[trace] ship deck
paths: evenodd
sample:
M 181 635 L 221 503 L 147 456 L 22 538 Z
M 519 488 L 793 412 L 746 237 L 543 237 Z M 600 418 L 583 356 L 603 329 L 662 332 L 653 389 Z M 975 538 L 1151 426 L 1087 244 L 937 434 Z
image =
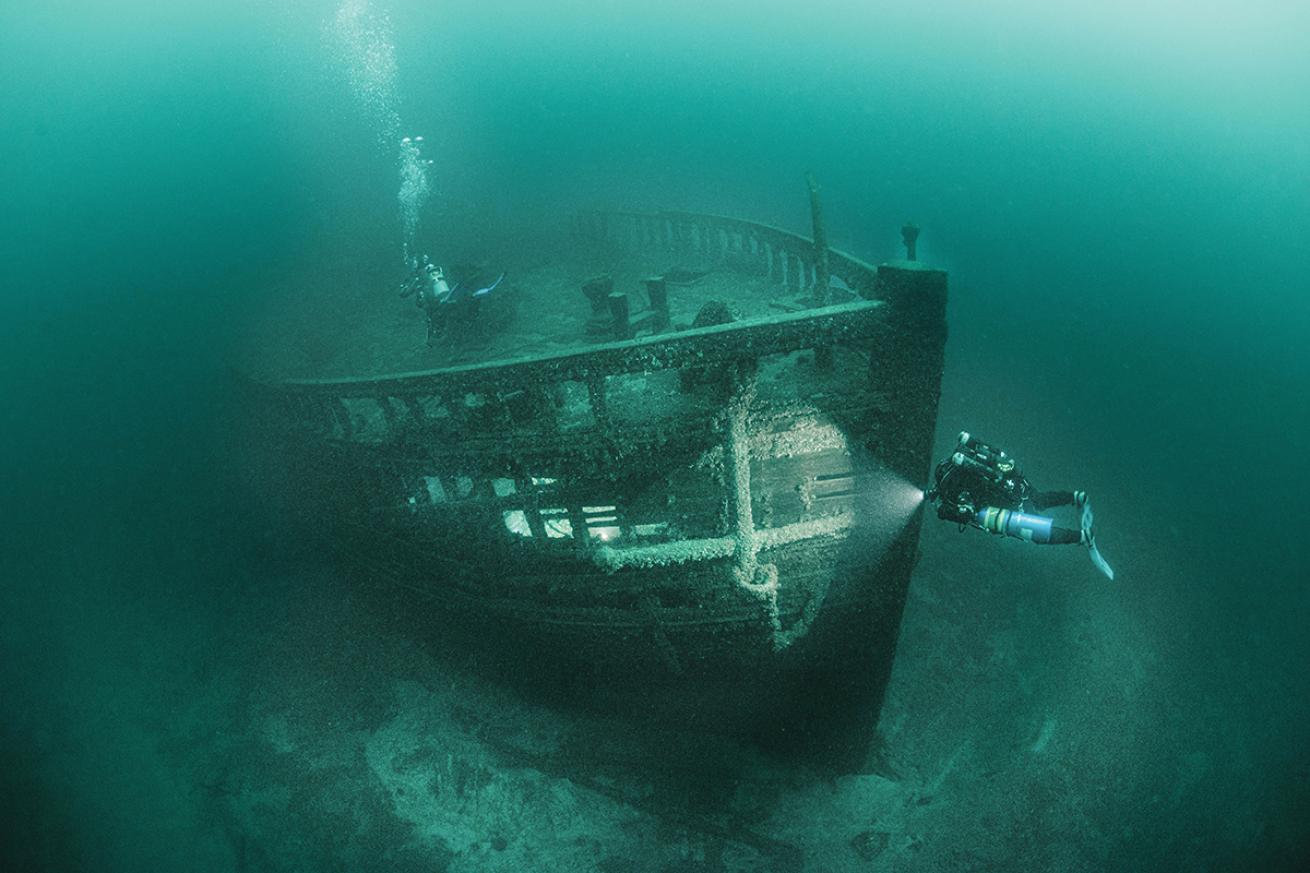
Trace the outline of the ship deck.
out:
M 244 357 L 243 369 L 260 380 L 358 378 L 441 369 L 518 358 L 545 357 L 586 350 L 613 337 L 585 333 L 590 307 L 580 288 L 599 274 L 612 277 L 614 291 L 628 293 L 634 323 L 650 310 L 642 280 L 678 269 L 706 274 L 688 285 L 668 284 L 668 309 L 673 331 L 690 326 L 702 306 L 711 300 L 727 303 L 738 321 L 756 321 L 804 308 L 805 294 L 760 271 L 729 265 L 703 251 L 635 251 L 611 241 L 561 234 L 473 259 L 486 276 L 506 273 L 503 284 L 485 298 L 475 321 L 452 330 L 429 348 L 426 342 L 426 316 L 411 297 L 402 299 L 397 291 L 406 271 L 402 269 L 339 283 L 305 274 L 275 290 L 255 314 Z M 843 303 L 857 297 L 838 277 L 831 281 L 831 303 Z M 637 338 L 650 335 L 648 329 L 638 329 Z
M 669 333 L 691 326 L 702 306 L 712 300 L 726 302 L 736 321 L 758 321 L 811 307 L 812 266 L 782 252 L 811 245 L 802 237 L 752 224 L 749 238 L 741 236 L 736 251 L 727 239 L 721 248 L 705 240 L 674 245 L 634 245 L 626 239 L 560 231 L 542 232 L 536 238 L 488 247 L 465 259 L 490 279 L 503 272 L 505 281 L 483 300 L 476 321 L 456 326 L 430 347 L 426 341 L 426 316 L 412 298 L 402 299 L 398 291 L 407 272 L 401 268 L 352 275 L 343 281 L 306 272 L 274 289 L 254 314 L 241 368 L 259 380 L 371 378 L 375 376 L 432 371 L 478 363 L 574 353 L 614 337 L 587 333 L 586 324 L 592 312 L 581 286 L 602 274 L 613 279 L 613 291 L 626 293 L 637 339 L 652 334 L 641 322 L 651 306 L 642 280 L 680 270 L 706 274 L 687 284 L 668 282 Z M 834 305 L 859 298 L 852 286 L 872 276 L 872 266 L 835 252 L 827 299 Z M 755 238 L 757 232 L 776 232 L 777 245 Z

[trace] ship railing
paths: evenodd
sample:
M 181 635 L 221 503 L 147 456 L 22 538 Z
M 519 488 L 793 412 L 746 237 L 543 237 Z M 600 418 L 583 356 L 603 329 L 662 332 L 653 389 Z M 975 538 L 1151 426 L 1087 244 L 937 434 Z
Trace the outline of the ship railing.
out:
M 530 422 L 548 429 L 553 419 L 550 411 L 558 404 L 557 387 L 569 383 L 586 386 L 585 401 L 594 429 L 603 434 L 612 426 L 607 384 L 614 377 L 686 368 L 709 369 L 751 362 L 767 356 L 843 344 L 867 347 L 886 326 L 884 303 L 873 299 L 783 314 L 759 320 L 709 326 L 588 346 L 581 350 L 380 376 L 287 380 L 259 387 L 282 414 L 277 417 L 312 426 L 319 434 L 352 441 L 386 443 L 439 420 L 471 435 L 478 431 L 503 435 Z M 522 448 L 505 446 L 518 455 Z
M 726 216 L 676 211 L 643 212 L 623 211 L 585 211 L 575 214 L 574 231 L 582 237 L 605 240 L 631 249 L 664 251 L 674 254 L 696 256 L 706 260 L 756 272 L 796 295 L 813 292 L 821 281 L 820 263 L 822 255 L 811 238 L 773 226 Z M 873 296 L 877 284 L 877 267 L 854 256 L 836 249 L 827 249 L 828 274 L 837 278 L 862 297 Z

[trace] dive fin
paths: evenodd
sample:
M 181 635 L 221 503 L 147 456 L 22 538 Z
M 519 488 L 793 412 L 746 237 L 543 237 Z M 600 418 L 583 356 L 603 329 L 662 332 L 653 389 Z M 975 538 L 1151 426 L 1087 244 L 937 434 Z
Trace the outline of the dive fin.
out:
M 1093 510 L 1085 492 L 1075 492 L 1075 502 L 1081 506 L 1080 526 L 1082 541 L 1089 546 L 1090 556 L 1094 566 L 1110 580 L 1114 580 L 1114 571 L 1100 553 L 1096 545 L 1093 527 L 1094 521 Z
M 1109 580 L 1113 581 L 1114 577 L 1114 571 L 1101 555 L 1093 540 L 1090 544 L 1090 556 L 1093 563 Z
M 477 297 L 486 295 L 496 288 L 505 277 L 505 273 L 503 271 L 492 284 L 486 287 L 477 290 L 473 292 L 472 296 Z

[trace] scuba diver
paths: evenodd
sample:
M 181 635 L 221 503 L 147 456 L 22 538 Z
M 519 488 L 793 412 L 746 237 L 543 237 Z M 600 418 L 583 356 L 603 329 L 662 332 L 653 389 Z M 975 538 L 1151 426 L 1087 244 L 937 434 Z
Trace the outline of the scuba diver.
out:
M 417 307 L 424 310 L 427 317 L 427 343 L 430 348 L 440 332 L 437 308 L 438 302 L 450 293 L 449 286 L 440 267 L 430 261 L 427 255 L 423 255 L 420 259 L 412 261 L 413 273 L 401 286 L 400 297 L 404 298 L 415 295 Z
M 490 285 L 479 287 L 476 282 L 476 276 L 451 286 L 443 269 L 430 261 L 426 254 L 421 259 L 413 262 L 413 274 L 402 284 L 400 294 L 402 299 L 416 294 L 416 305 L 425 311 L 428 325 L 427 343 L 430 348 L 444 331 L 452 315 L 458 311 L 469 321 L 476 315 L 479 301 L 499 285 L 506 275 L 502 272 Z
M 1093 513 L 1085 491 L 1036 491 L 1017 468 L 1014 460 L 1004 452 L 986 444 L 966 432 L 961 432 L 955 452 L 936 466 L 931 487 L 925 497 L 935 505 L 939 519 L 957 522 L 962 530 L 967 526 L 1040 544 L 1087 545 L 1093 565 L 1112 580 L 1115 573 L 1097 549 L 1093 527 Z M 1076 530 L 1055 525 L 1053 518 L 1035 513 L 1066 505 L 1074 506 L 1080 526 Z

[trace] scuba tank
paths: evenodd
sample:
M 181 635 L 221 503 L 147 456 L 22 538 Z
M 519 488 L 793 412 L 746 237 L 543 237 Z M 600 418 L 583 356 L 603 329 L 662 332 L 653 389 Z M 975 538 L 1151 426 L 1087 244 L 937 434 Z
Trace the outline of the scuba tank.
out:
M 1092 528 L 1092 514 L 1090 504 L 1084 502 L 1080 530 L 1074 531 L 1054 527 L 1054 519 L 996 507 L 984 507 L 976 511 L 971 521 L 974 525 L 987 532 L 1010 537 L 1038 544 L 1079 544 L 1088 546 L 1091 561 L 1098 570 L 1110 580 L 1114 580 L 1114 571 L 1098 550 Z
M 1032 515 L 1013 510 L 994 507 L 984 507 L 977 510 L 974 517 L 975 524 L 983 530 L 993 533 L 1041 544 L 1050 543 L 1054 518 Z

